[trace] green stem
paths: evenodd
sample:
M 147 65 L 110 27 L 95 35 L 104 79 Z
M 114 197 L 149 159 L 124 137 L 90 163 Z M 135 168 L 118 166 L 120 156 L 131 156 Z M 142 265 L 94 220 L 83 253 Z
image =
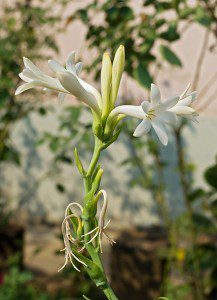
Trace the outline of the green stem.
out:
M 112 300 L 118 300 L 118 298 L 117 298 L 109 284 L 107 284 L 103 289 L 104 294 L 106 295 L 107 299 Z
M 85 194 L 89 193 L 91 189 L 92 179 L 93 174 L 98 163 L 99 159 L 102 149 L 102 143 L 96 136 L 95 139 L 95 143 L 93 155 L 89 166 L 83 181 L 84 181 L 84 184 Z M 89 238 L 88 236 L 85 236 L 86 247 L 85 247 L 89 254 L 93 262 L 96 263 L 101 270 L 103 274 L 104 278 L 102 278 L 102 282 L 106 276 L 102 263 L 99 253 L 99 250 L 94 247 L 92 243 L 88 244 Z M 112 300 L 116 300 L 118 299 L 115 295 L 112 289 L 108 283 L 107 281 L 106 284 L 102 286 L 101 287 L 102 290 L 107 298 L 107 299 Z M 88 233 L 89 231 L 93 229 L 91 226 L 93 222 L 92 221 L 94 220 L 88 219 L 89 220 L 83 219 L 84 225 L 84 233 Z
M 95 139 L 95 143 L 93 155 L 87 172 L 87 177 L 90 177 L 92 175 L 97 164 L 102 150 L 102 143 L 96 136 Z

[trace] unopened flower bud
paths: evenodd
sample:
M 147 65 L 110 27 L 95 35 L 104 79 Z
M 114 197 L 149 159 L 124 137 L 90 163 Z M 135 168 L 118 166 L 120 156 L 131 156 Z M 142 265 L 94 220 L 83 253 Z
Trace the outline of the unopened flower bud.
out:
M 112 108 L 113 108 L 116 101 L 117 96 L 120 83 L 122 75 L 124 69 L 125 57 L 125 50 L 123 45 L 120 45 L 117 51 L 116 52 L 115 57 L 113 62 L 112 73 L 112 87 L 111 98 Z

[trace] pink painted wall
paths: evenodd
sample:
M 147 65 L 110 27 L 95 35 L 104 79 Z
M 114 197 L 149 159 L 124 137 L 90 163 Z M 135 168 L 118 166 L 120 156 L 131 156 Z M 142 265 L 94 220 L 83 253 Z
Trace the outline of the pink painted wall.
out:
M 182 60 L 183 62 L 183 68 L 181 69 L 170 66 L 165 61 L 163 68 L 159 75 L 157 82 L 160 86 L 163 94 L 165 97 L 182 91 L 188 83 L 193 81 L 195 71 L 203 42 L 205 31 L 205 29 L 200 26 L 195 24 L 187 31 L 183 35 L 180 41 L 174 43 L 173 48 Z M 217 78 L 217 58 L 216 54 L 207 51 L 201 70 L 201 75 L 197 91 L 200 92 L 208 80 L 215 75 L 215 82 L 204 97 L 198 99 L 198 103 L 197 107 L 206 106 L 201 113 L 202 116 L 208 116 L 214 119 L 217 115 L 217 92 L 216 88 Z M 69 52 L 73 50 L 77 51 L 79 57 L 83 56 L 83 63 L 90 61 L 93 54 L 95 53 L 88 51 L 85 41 L 85 34 L 86 30 L 82 24 L 78 21 L 73 21 L 66 29 L 66 31 L 57 37 L 58 43 L 61 49 L 60 60 L 64 62 Z M 129 96 L 139 102 L 145 99 L 147 96 L 146 92 L 134 81 L 124 77 L 122 81 L 122 89 L 120 92 L 120 96 L 123 92 L 123 86 L 126 93 L 126 84 Z M 72 1 L 65 12 L 64 19 L 66 19 L 76 8 L 84 6 L 89 1 L 83 0 L 85 1 Z M 135 7 L 136 12 L 140 14 L 139 5 L 140 1 L 136 0 L 132 2 Z M 214 41 L 214 37 L 210 35 L 207 49 Z M 94 86 L 99 86 L 96 82 Z M 157 54 L 157 46 L 155 51 Z M 84 73 L 83 76 L 87 79 Z M 92 82 L 91 78 L 88 79 Z

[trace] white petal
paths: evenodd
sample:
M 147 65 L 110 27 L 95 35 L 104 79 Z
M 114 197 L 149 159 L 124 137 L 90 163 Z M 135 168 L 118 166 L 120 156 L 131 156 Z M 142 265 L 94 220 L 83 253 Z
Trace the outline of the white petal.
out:
M 23 61 L 26 68 L 29 69 L 34 73 L 38 74 L 43 75 L 43 73 L 32 61 L 25 57 L 23 57 Z
M 157 118 L 159 121 L 173 126 L 177 123 L 178 120 L 176 115 L 175 114 L 175 113 L 168 111 L 163 112 L 165 113 L 160 114 Z
M 143 101 L 141 104 L 142 108 L 145 113 L 148 113 L 149 109 L 150 109 L 151 103 L 147 101 Z
M 161 99 L 161 96 L 159 88 L 154 84 L 151 84 L 151 103 L 152 107 L 154 107 L 158 105 Z
M 196 98 L 197 94 L 196 92 L 192 92 L 191 94 L 182 99 L 183 100 L 178 101 L 177 105 L 182 106 L 189 106 Z
M 77 99 L 85 103 L 98 113 L 99 113 L 99 107 L 97 103 L 97 101 L 93 94 L 92 94 L 85 89 L 80 83 L 77 77 L 73 74 L 67 71 L 65 72 L 58 72 L 57 75 L 62 85 L 68 92 L 77 97 Z
M 63 72 L 67 70 L 57 61 L 55 60 L 48 60 L 48 64 L 50 69 L 54 72 L 56 73 L 59 72 L 63 71 Z
M 29 78 L 31 80 L 37 80 L 35 81 L 39 80 L 44 79 L 41 74 L 35 73 L 31 70 L 29 69 L 24 69 L 22 72 L 23 78 Z
M 144 134 L 149 132 L 151 128 L 151 122 L 149 120 L 145 119 L 136 127 L 136 128 L 133 134 L 134 137 L 140 137 Z
M 176 113 L 178 115 L 190 115 L 194 113 L 196 111 L 190 107 L 186 106 L 176 106 L 172 108 L 169 111 Z
M 30 82 L 34 80 L 32 78 L 30 79 L 29 77 L 25 76 L 23 72 L 21 72 L 21 74 L 20 72 L 18 76 L 19 76 L 22 80 L 26 82 Z
M 71 73 L 76 74 L 75 63 L 75 51 L 74 51 L 72 52 L 71 52 L 67 59 L 66 65 L 66 69 L 70 72 L 73 72 Z
M 177 106 L 189 106 L 192 102 L 192 97 L 190 96 L 188 96 L 184 98 L 177 103 Z
M 176 105 L 179 99 L 179 96 L 175 96 L 173 97 L 168 99 L 157 107 L 156 110 L 156 112 L 160 112 L 159 113 L 169 109 L 173 107 L 175 105 Z
M 101 96 L 97 89 L 94 88 L 94 87 L 83 80 L 81 78 L 77 77 L 77 78 L 79 82 L 83 87 L 86 91 L 92 94 L 93 94 L 96 99 L 98 103 L 99 107 L 101 107 L 102 101 Z
M 82 62 L 78 62 L 75 66 L 77 76 L 81 73 L 82 69 Z
M 41 86 L 41 82 L 33 81 L 32 82 L 26 83 L 18 87 L 15 92 L 15 95 L 18 95 L 25 91 L 30 89 L 34 87 Z
M 156 133 L 158 137 L 162 144 L 166 146 L 168 142 L 168 138 L 165 128 L 162 123 L 156 120 L 152 121 L 152 126 Z
M 183 98 L 186 94 L 190 87 L 191 83 L 189 83 L 184 91 L 180 96 L 180 100 L 183 99 Z
M 141 106 L 127 105 L 122 105 L 117 107 L 112 111 L 112 115 L 123 114 L 129 116 L 135 117 L 143 120 L 146 115 L 143 110 Z

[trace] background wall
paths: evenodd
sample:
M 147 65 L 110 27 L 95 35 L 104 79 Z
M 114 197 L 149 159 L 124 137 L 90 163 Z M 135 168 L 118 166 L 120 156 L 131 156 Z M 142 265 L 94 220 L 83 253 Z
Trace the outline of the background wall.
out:
M 5 179 L 9 188 L 12 205 L 17 199 L 21 199 L 19 206 L 23 205 L 23 219 L 31 217 L 35 222 L 37 210 L 37 217 L 47 217 L 49 221 L 59 222 L 62 217 L 67 202 L 81 199 L 80 184 L 75 168 L 66 169 L 65 177 L 68 189 L 67 198 L 57 192 L 50 179 L 43 180 L 43 176 L 46 171 L 52 156 L 45 147 L 36 148 L 35 143 L 42 132 L 46 130 L 55 133 L 57 126 L 57 116 L 64 106 L 72 102 L 72 98 L 68 98 L 63 104 L 59 104 L 56 97 L 52 95 L 51 100 L 56 110 L 44 118 L 32 114 L 15 128 L 13 136 L 15 143 L 23 148 L 23 158 L 24 166 L 22 171 L 18 171 L 13 167 L 8 168 Z M 109 160 L 104 156 L 104 168 L 110 171 L 104 177 L 104 185 L 108 188 L 110 197 L 115 199 L 109 207 L 109 211 L 114 223 L 129 224 L 129 222 L 148 224 L 157 222 L 156 211 L 151 195 L 138 188 L 132 188 L 129 193 L 127 189 L 128 178 L 131 174 L 129 169 L 124 167 L 118 168 L 118 172 L 114 173 L 113 164 L 119 164 L 126 154 L 126 148 L 119 143 L 111 148 L 110 154 L 115 161 Z M 199 100 L 201 104 L 210 101 L 201 113 L 199 125 L 195 125 L 185 131 L 186 145 L 191 160 L 197 163 L 195 178 L 195 186 L 205 185 L 202 177 L 202 173 L 205 167 L 212 163 L 217 152 L 217 110 L 216 85 L 213 86 L 204 98 Z M 205 30 L 196 25 L 183 35 L 182 39 L 173 45 L 184 64 L 182 69 L 173 68 L 165 63 L 159 75 L 157 84 L 160 85 L 164 98 L 177 92 L 181 92 L 194 76 L 195 70 L 204 40 Z M 57 36 L 60 52 L 58 59 L 64 63 L 69 52 L 73 50 L 77 51 L 78 57 L 82 56 L 84 64 L 89 61 L 94 53 L 90 53 L 85 43 L 85 29 L 78 21 L 70 23 L 65 32 Z M 170 196 L 170 200 L 174 202 L 174 212 L 178 213 L 182 209 L 181 192 L 178 187 L 178 179 L 175 174 L 173 148 L 174 141 L 170 140 L 168 147 L 170 151 L 165 159 L 172 161 L 173 165 L 166 173 L 166 179 L 171 187 L 167 191 Z M 135 82 L 125 76 L 122 81 L 122 86 L 120 92 L 120 97 L 133 97 L 138 103 L 147 98 L 147 93 Z M 199 90 L 203 89 L 205 81 L 216 72 L 216 55 L 207 54 L 202 67 L 201 77 L 199 83 Z M 65 18 L 76 8 L 88 1 L 76 1 L 67 9 Z M 92 77 L 83 75 L 97 87 L 100 83 L 93 83 Z M 134 6 L 138 5 L 139 1 L 135 1 Z M 47 65 L 42 67 L 48 71 Z M 212 37 L 208 42 L 212 44 Z

